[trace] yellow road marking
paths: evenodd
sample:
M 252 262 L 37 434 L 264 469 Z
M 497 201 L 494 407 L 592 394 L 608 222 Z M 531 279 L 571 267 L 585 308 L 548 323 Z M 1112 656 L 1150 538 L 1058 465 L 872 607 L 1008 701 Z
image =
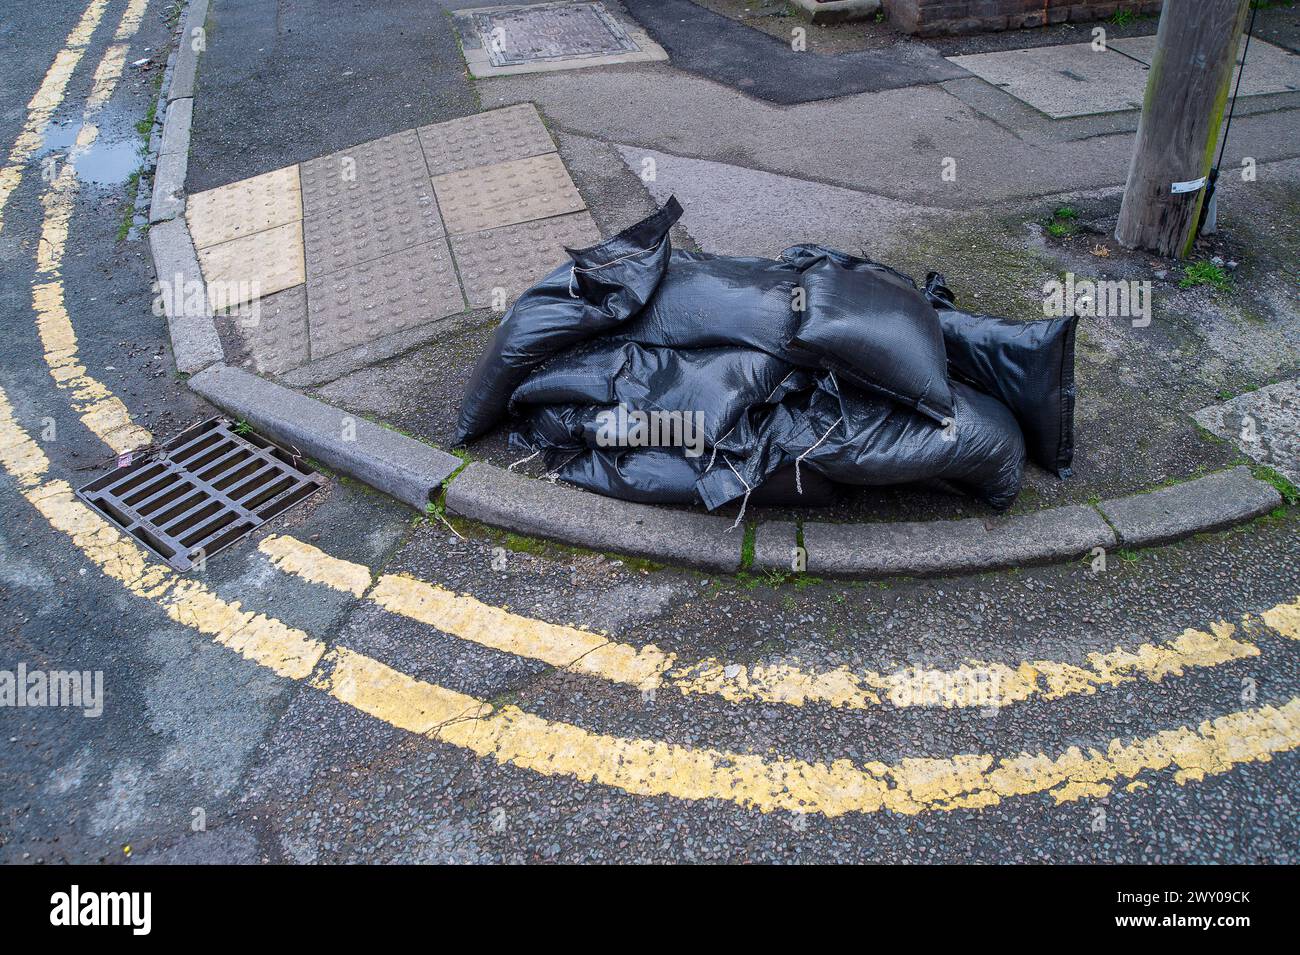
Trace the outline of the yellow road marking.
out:
M 660 741 L 609 736 L 529 714 L 511 705 L 497 709 L 484 701 L 418 680 L 344 647 L 325 653 L 322 643 L 274 619 L 249 613 L 153 562 L 135 545 L 78 501 L 64 481 L 45 479 L 50 463 L 40 448 L 16 423 L 6 395 L 0 389 L 0 464 L 16 479 L 20 492 L 94 563 L 137 596 L 163 606 L 169 616 L 283 676 L 308 682 L 339 700 L 393 725 L 541 775 L 574 777 L 641 795 L 666 795 L 688 800 L 721 799 L 763 811 L 782 810 L 830 815 L 888 809 L 902 813 L 992 806 L 1009 797 L 1049 793 L 1058 803 L 1111 792 L 1114 785 L 1147 773 L 1172 769 L 1179 785 L 1300 747 L 1300 697 L 1280 707 L 1266 706 L 1128 741 L 1113 739 L 1102 749 L 1071 748 L 1059 756 L 1024 754 L 1005 759 L 979 754 L 904 760 L 893 766 L 872 762 L 860 767 L 841 759 L 827 764 L 687 747 Z
M 37 91 L 28 104 L 26 122 L 8 156 L 6 165 L 0 171 L 0 231 L 4 225 L 3 212 L 9 198 L 20 182 L 24 167 L 42 144 L 44 133 L 54 112 L 62 102 L 69 81 L 83 55 L 91 37 L 101 21 L 108 0 L 92 0 L 73 29 L 67 36 L 63 47 L 56 55 Z
M 1300 640 L 1300 598 L 1287 604 L 1282 604 L 1262 613 L 1261 617 L 1266 625 L 1289 639 Z
M 812 673 L 793 666 L 751 667 L 708 659 L 692 665 L 675 667 L 675 656 L 652 645 L 641 648 L 615 642 L 605 635 L 530 619 L 406 575 L 382 575 L 371 588 L 370 568 L 330 556 L 314 546 L 286 535 L 265 538 L 258 547 L 282 570 L 358 597 L 364 596 L 386 610 L 481 645 L 640 689 L 670 686 L 683 692 L 715 695 L 732 702 L 757 702 L 797 705 L 815 701 L 853 710 L 889 703 L 895 706 L 998 707 L 1033 698 L 1053 700 L 1141 679 L 1157 682 L 1193 667 L 1207 667 L 1259 655 L 1257 646 L 1233 639 L 1236 627 L 1222 622 L 1212 624 L 1207 632 L 1190 628 L 1168 643 L 1087 655 L 1087 666 L 1041 660 L 1012 665 L 973 661 L 953 670 L 909 668 L 894 674 L 856 673 L 844 667 Z
M 37 282 L 32 286 L 32 298 L 47 365 L 58 387 L 70 390 L 73 406 L 87 427 L 118 453 L 152 443 L 151 432 L 133 423 L 124 404 L 101 383 L 87 374 L 78 357 L 77 337 L 66 307 L 61 271 L 70 221 L 79 185 L 74 166 L 75 158 L 91 146 L 99 133 L 94 121 L 114 92 L 124 68 L 129 43 L 119 41 L 108 48 L 97 66 L 91 90 L 83 110 L 82 126 L 62 169 L 41 198 L 45 210 L 36 265 Z M 147 0 L 131 0 L 119 23 L 114 38 L 125 41 L 134 35 L 144 14 Z

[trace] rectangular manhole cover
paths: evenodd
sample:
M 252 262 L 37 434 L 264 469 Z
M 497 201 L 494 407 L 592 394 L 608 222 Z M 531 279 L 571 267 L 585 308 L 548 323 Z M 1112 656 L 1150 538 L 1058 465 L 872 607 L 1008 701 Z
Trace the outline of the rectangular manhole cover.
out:
M 515 66 L 529 63 L 614 55 L 630 52 L 639 52 L 639 48 L 624 29 L 605 9 L 600 2 L 587 3 L 545 4 L 508 10 L 473 14 L 473 23 L 488 54 L 490 64 L 496 67 Z
M 134 460 L 124 455 L 125 463 L 77 491 L 78 496 L 114 525 L 179 570 L 188 570 L 201 558 L 206 559 L 302 501 L 326 483 L 325 478 L 306 467 L 299 457 L 291 454 L 258 435 L 223 418 L 215 418 L 190 428 L 162 446 L 158 452 Z

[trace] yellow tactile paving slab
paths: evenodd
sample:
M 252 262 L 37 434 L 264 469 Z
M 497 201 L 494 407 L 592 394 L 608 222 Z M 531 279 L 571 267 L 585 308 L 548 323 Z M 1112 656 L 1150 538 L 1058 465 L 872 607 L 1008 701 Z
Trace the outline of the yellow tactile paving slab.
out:
M 194 245 L 200 250 L 299 220 L 303 217 L 298 165 L 293 165 L 187 197 L 186 215 Z
M 304 283 L 306 279 L 302 222 L 296 221 L 197 250 L 200 263 L 212 300 L 227 308 Z
M 452 235 L 477 231 L 584 210 L 585 204 L 558 154 L 551 153 L 447 174 L 434 177 L 433 184 L 446 229 Z
M 557 151 L 556 147 L 535 107 L 530 103 L 507 107 L 420 128 L 418 133 L 430 173 L 435 176 Z

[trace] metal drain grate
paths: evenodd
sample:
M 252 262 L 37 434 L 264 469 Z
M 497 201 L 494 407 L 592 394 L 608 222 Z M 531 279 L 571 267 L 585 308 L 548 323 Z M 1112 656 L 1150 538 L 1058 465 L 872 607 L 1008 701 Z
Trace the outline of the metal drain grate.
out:
M 618 21 L 605 10 L 602 4 L 596 3 L 544 4 L 505 11 L 473 14 L 473 21 L 493 66 L 509 66 L 535 62 L 600 56 L 639 51 L 638 47 Z
M 208 558 L 309 496 L 327 482 L 325 478 L 308 469 L 298 458 L 252 432 L 237 433 L 234 424 L 225 418 L 215 418 L 190 428 L 145 459 L 121 466 L 77 491 L 78 496 L 118 527 L 179 570 L 189 570 L 199 558 Z

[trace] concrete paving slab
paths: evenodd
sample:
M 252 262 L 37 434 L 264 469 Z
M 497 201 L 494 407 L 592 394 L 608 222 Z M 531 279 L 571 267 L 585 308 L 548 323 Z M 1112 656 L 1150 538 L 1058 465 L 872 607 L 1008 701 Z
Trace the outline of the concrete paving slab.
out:
M 1120 543 L 1132 546 L 1151 546 L 1166 543 L 1192 534 L 1219 530 L 1271 511 L 1282 503 L 1280 495 L 1272 486 L 1254 478 L 1247 467 L 1242 466 L 1148 493 L 1102 501 L 1098 506 L 1118 535 Z
M 196 247 L 200 250 L 301 219 L 303 212 L 297 165 L 287 167 L 189 196 L 186 210 L 187 220 Z
M 638 25 L 614 16 L 602 3 L 566 2 L 482 7 L 456 13 L 456 22 L 470 75 L 480 78 L 663 60 L 668 56 Z
M 465 304 L 445 239 L 439 239 L 309 280 L 307 289 L 311 357 L 316 360 L 464 310 Z
M 423 178 L 369 184 L 337 202 L 336 207 L 306 217 L 303 222 L 307 274 L 309 278 L 324 275 L 437 239 L 445 233 L 430 180 Z
M 368 204 L 378 197 L 407 189 L 417 190 L 428 183 L 429 173 L 416 131 L 411 129 L 356 145 L 301 164 L 300 175 L 304 215 L 310 216 L 347 207 L 351 203 Z
M 927 218 L 950 217 L 947 211 L 913 204 L 845 188 L 725 163 L 679 156 L 634 146 L 617 146 L 630 171 L 639 176 L 652 162 L 655 176 L 643 184 L 660 205 L 675 194 L 683 206 L 682 224 L 703 250 L 717 254 L 777 256 L 786 247 L 812 239 L 837 248 L 861 251 L 878 258 L 888 258 L 890 243 Z
M 584 210 L 585 204 L 559 156 L 553 153 L 437 176 L 432 181 L 447 231 L 455 235 Z
M 951 57 L 950 62 L 967 70 L 1054 118 L 1077 116 L 1141 108 L 1146 82 L 1147 66 L 1114 50 L 1095 51 L 1090 43 L 1074 44 Z
M 306 279 L 304 257 L 302 221 L 298 220 L 198 250 L 199 260 L 212 297 L 214 309 L 227 309 L 303 283 Z
M 435 176 L 556 151 L 556 146 L 533 104 L 520 104 L 442 123 L 421 127 L 417 131 L 430 174 Z
M 248 422 L 258 431 L 277 442 L 346 475 L 353 477 L 423 512 L 432 492 L 463 463 L 457 457 L 237 368 L 217 364 L 190 379 L 190 388 L 231 416 Z
M 1258 463 L 1274 468 L 1294 483 L 1300 486 L 1300 380 L 1291 379 L 1240 395 L 1227 401 L 1198 411 L 1193 416 L 1197 423 L 1211 432 L 1229 440 Z
M 1240 97 L 1300 90 L 1300 56 L 1257 38 L 1251 38 L 1244 74 L 1240 64 L 1234 72 L 1234 84 L 1240 74 Z M 1110 42 L 1110 47 L 1148 66 L 1152 63 L 1157 37 L 1152 36 L 1117 39 Z M 1242 62 L 1238 51 L 1238 63 Z
M 525 290 L 568 259 L 566 248 L 584 248 L 599 242 L 602 235 L 590 215 L 586 211 L 455 236 L 450 242 L 470 307 L 504 310 Z
M 732 519 L 627 502 L 523 476 L 479 462 L 473 462 L 451 483 L 446 496 L 446 509 L 455 514 L 518 533 L 571 543 L 592 549 L 646 557 L 675 564 L 733 571 L 740 567 L 743 536 L 740 529 L 731 530 Z
M 248 369 L 256 373 L 276 376 L 306 364 L 309 358 L 306 286 L 300 285 L 259 299 L 252 316 L 220 315 L 214 320 L 222 342 L 226 364 Z

